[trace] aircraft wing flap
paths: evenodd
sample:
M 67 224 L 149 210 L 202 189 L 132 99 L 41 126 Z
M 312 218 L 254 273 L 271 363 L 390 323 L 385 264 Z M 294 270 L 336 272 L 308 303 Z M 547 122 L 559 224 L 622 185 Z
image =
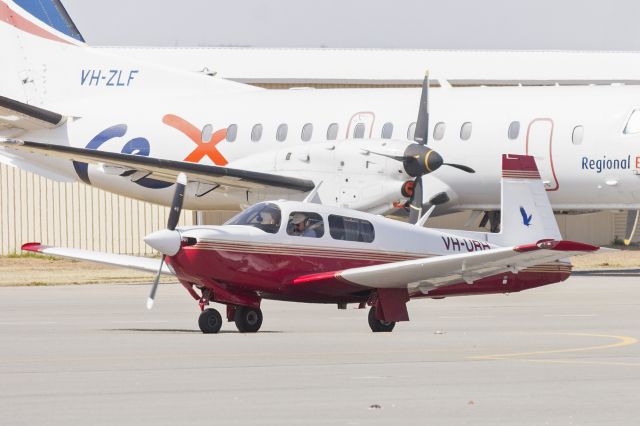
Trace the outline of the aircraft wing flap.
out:
M 0 146 L 32 153 L 74 161 L 84 162 L 102 167 L 104 171 L 122 169 L 122 170 L 140 172 L 139 174 L 170 183 L 174 183 L 179 173 L 185 173 L 189 181 L 218 186 L 250 190 L 269 188 L 276 188 L 300 192 L 309 192 L 316 186 L 313 182 L 309 180 L 292 177 L 232 168 L 156 158 L 143 156 L 102 151 L 11 139 L 0 139 Z
M 75 249 L 47 246 L 36 242 L 23 244 L 21 250 L 34 252 L 48 255 L 89 261 L 93 262 L 155 273 L 157 273 L 160 266 L 160 259 L 108 253 L 88 251 L 88 250 Z M 163 264 L 162 273 L 166 275 L 175 275 L 169 268 L 167 264 Z
M 0 130 L 5 129 L 20 129 L 27 130 L 50 129 L 57 127 L 65 122 L 65 117 L 57 113 L 17 101 L 6 97 L 0 96 Z
M 487 277 L 506 272 L 517 272 L 532 266 L 548 263 L 572 256 L 598 251 L 599 247 L 567 241 L 554 241 L 546 240 L 534 244 L 496 249 L 462 254 L 455 254 L 349 269 L 332 273 L 333 277 L 344 282 L 372 288 L 400 288 L 412 286 L 428 285 L 432 287 L 437 287 L 462 282 L 472 282 Z M 314 281 L 314 275 L 297 278 L 295 284 L 304 284 Z M 327 273 L 315 274 L 319 280 L 327 278 Z

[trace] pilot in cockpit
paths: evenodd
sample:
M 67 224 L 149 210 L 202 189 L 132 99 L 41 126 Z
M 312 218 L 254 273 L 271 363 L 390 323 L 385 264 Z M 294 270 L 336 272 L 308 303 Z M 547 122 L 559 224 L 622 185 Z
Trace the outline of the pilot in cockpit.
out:
M 309 226 L 309 219 L 307 215 L 299 212 L 292 215 L 290 219 L 292 234 L 293 235 L 308 237 L 318 237 L 316 230 Z

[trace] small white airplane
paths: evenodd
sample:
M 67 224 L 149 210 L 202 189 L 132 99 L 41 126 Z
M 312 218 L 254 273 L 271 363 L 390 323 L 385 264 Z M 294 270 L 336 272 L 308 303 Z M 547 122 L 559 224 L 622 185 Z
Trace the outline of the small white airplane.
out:
M 161 260 L 46 246 L 36 243 L 24 244 L 23 250 L 158 272 L 147 303 L 148 309 L 153 306 L 160 274 L 174 274 L 201 307 L 199 326 L 203 333 L 217 333 L 223 324 L 222 316 L 216 309 L 206 307 L 211 301 L 226 305 L 226 316 L 242 332 L 256 332 L 261 327 L 263 316 L 260 306 L 262 299 L 315 303 L 334 303 L 344 309 L 348 303 L 371 306 L 368 319 L 373 332 L 391 332 L 397 321 L 409 321 L 407 302 L 413 298 L 439 298 L 463 295 L 516 292 L 565 280 L 570 276 L 571 266 L 566 257 L 598 251 L 596 246 L 562 240 L 533 156 L 502 155 L 502 232 L 495 233 L 426 229 L 419 220 L 417 226 L 367 213 L 312 203 L 313 192 L 305 202 L 273 201 L 255 204 L 220 226 L 199 226 L 176 228 L 183 202 L 187 184 L 187 176 L 179 172 L 167 229 L 150 234 L 144 240 L 163 255 Z
M 423 107 L 415 120 L 415 104 L 427 104 L 428 79 L 422 90 L 412 89 L 264 90 L 251 86 L 113 56 L 86 46 L 66 12 L 50 25 L 44 23 L 32 2 L 0 0 L 0 39 L 7 62 L 0 69 L 0 161 L 58 180 L 77 180 L 123 195 L 169 206 L 175 171 L 185 172 L 190 182 L 185 194 L 185 208 L 200 210 L 234 210 L 266 199 L 283 198 L 301 200 L 320 182 L 324 182 L 317 194 L 324 204 L 383 214 L 411 203 L 418 211 L 436 205 L 435 215 L 470 209 L 478 213 L 499 211 L 499 156 L 511 152 L 535 156 L 554 210 L 575 212 L 614 209 L 640 210 L 640 193 L 637 189 L 640 160 L 640 86 L 438 88 L 432 96 L 436 111 L 429 122 L 428 110 Z M 39 2 L 52 13 L 63 9 L 57 0 Z M 443 161 L 458 167 L 436 169 Z M 476 172 L 473 178 L 459 170 Z M 421 191 L 411 191 L 416 184 Z

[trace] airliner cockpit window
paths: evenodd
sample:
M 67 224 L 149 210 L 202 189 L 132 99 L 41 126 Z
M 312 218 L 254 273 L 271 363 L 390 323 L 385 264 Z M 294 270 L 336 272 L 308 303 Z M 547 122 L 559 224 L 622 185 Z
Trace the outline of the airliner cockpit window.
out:
M 281 212 L 279 207 L 272 203 L 261 203 L 252 206 L 228 220 L 224 225 L 237 225 L 252 226 L 260 229 L 266 232 L 275 234 L 279 230 L 281 222 Z
M 640 133 L 640 109 L 635 109 L 632 113 L 625 127 L 624 132 L 626 134 L 631 134 Z

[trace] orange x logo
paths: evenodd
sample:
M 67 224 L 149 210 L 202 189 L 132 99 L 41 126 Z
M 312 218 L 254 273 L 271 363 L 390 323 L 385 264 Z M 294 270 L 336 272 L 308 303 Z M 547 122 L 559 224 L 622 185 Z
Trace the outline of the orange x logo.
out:
M 174 128 L 188 136 L 198 146 L 183 160 L 189 162 L 198 163 L 206 155 L 212 160 L 214 164 L 221 166 L 226 166 L 228 162 L 216 147 L 218 143 L 226 138 L 227 129 L 223 129 L 216 131 L 212 136 L 210 141 L 206 142 L 202 140 L 202 134 L 200 130 L 190 123 L 180 117 L 171 114 L 167 114 L 163 118 L 162 122 Z

